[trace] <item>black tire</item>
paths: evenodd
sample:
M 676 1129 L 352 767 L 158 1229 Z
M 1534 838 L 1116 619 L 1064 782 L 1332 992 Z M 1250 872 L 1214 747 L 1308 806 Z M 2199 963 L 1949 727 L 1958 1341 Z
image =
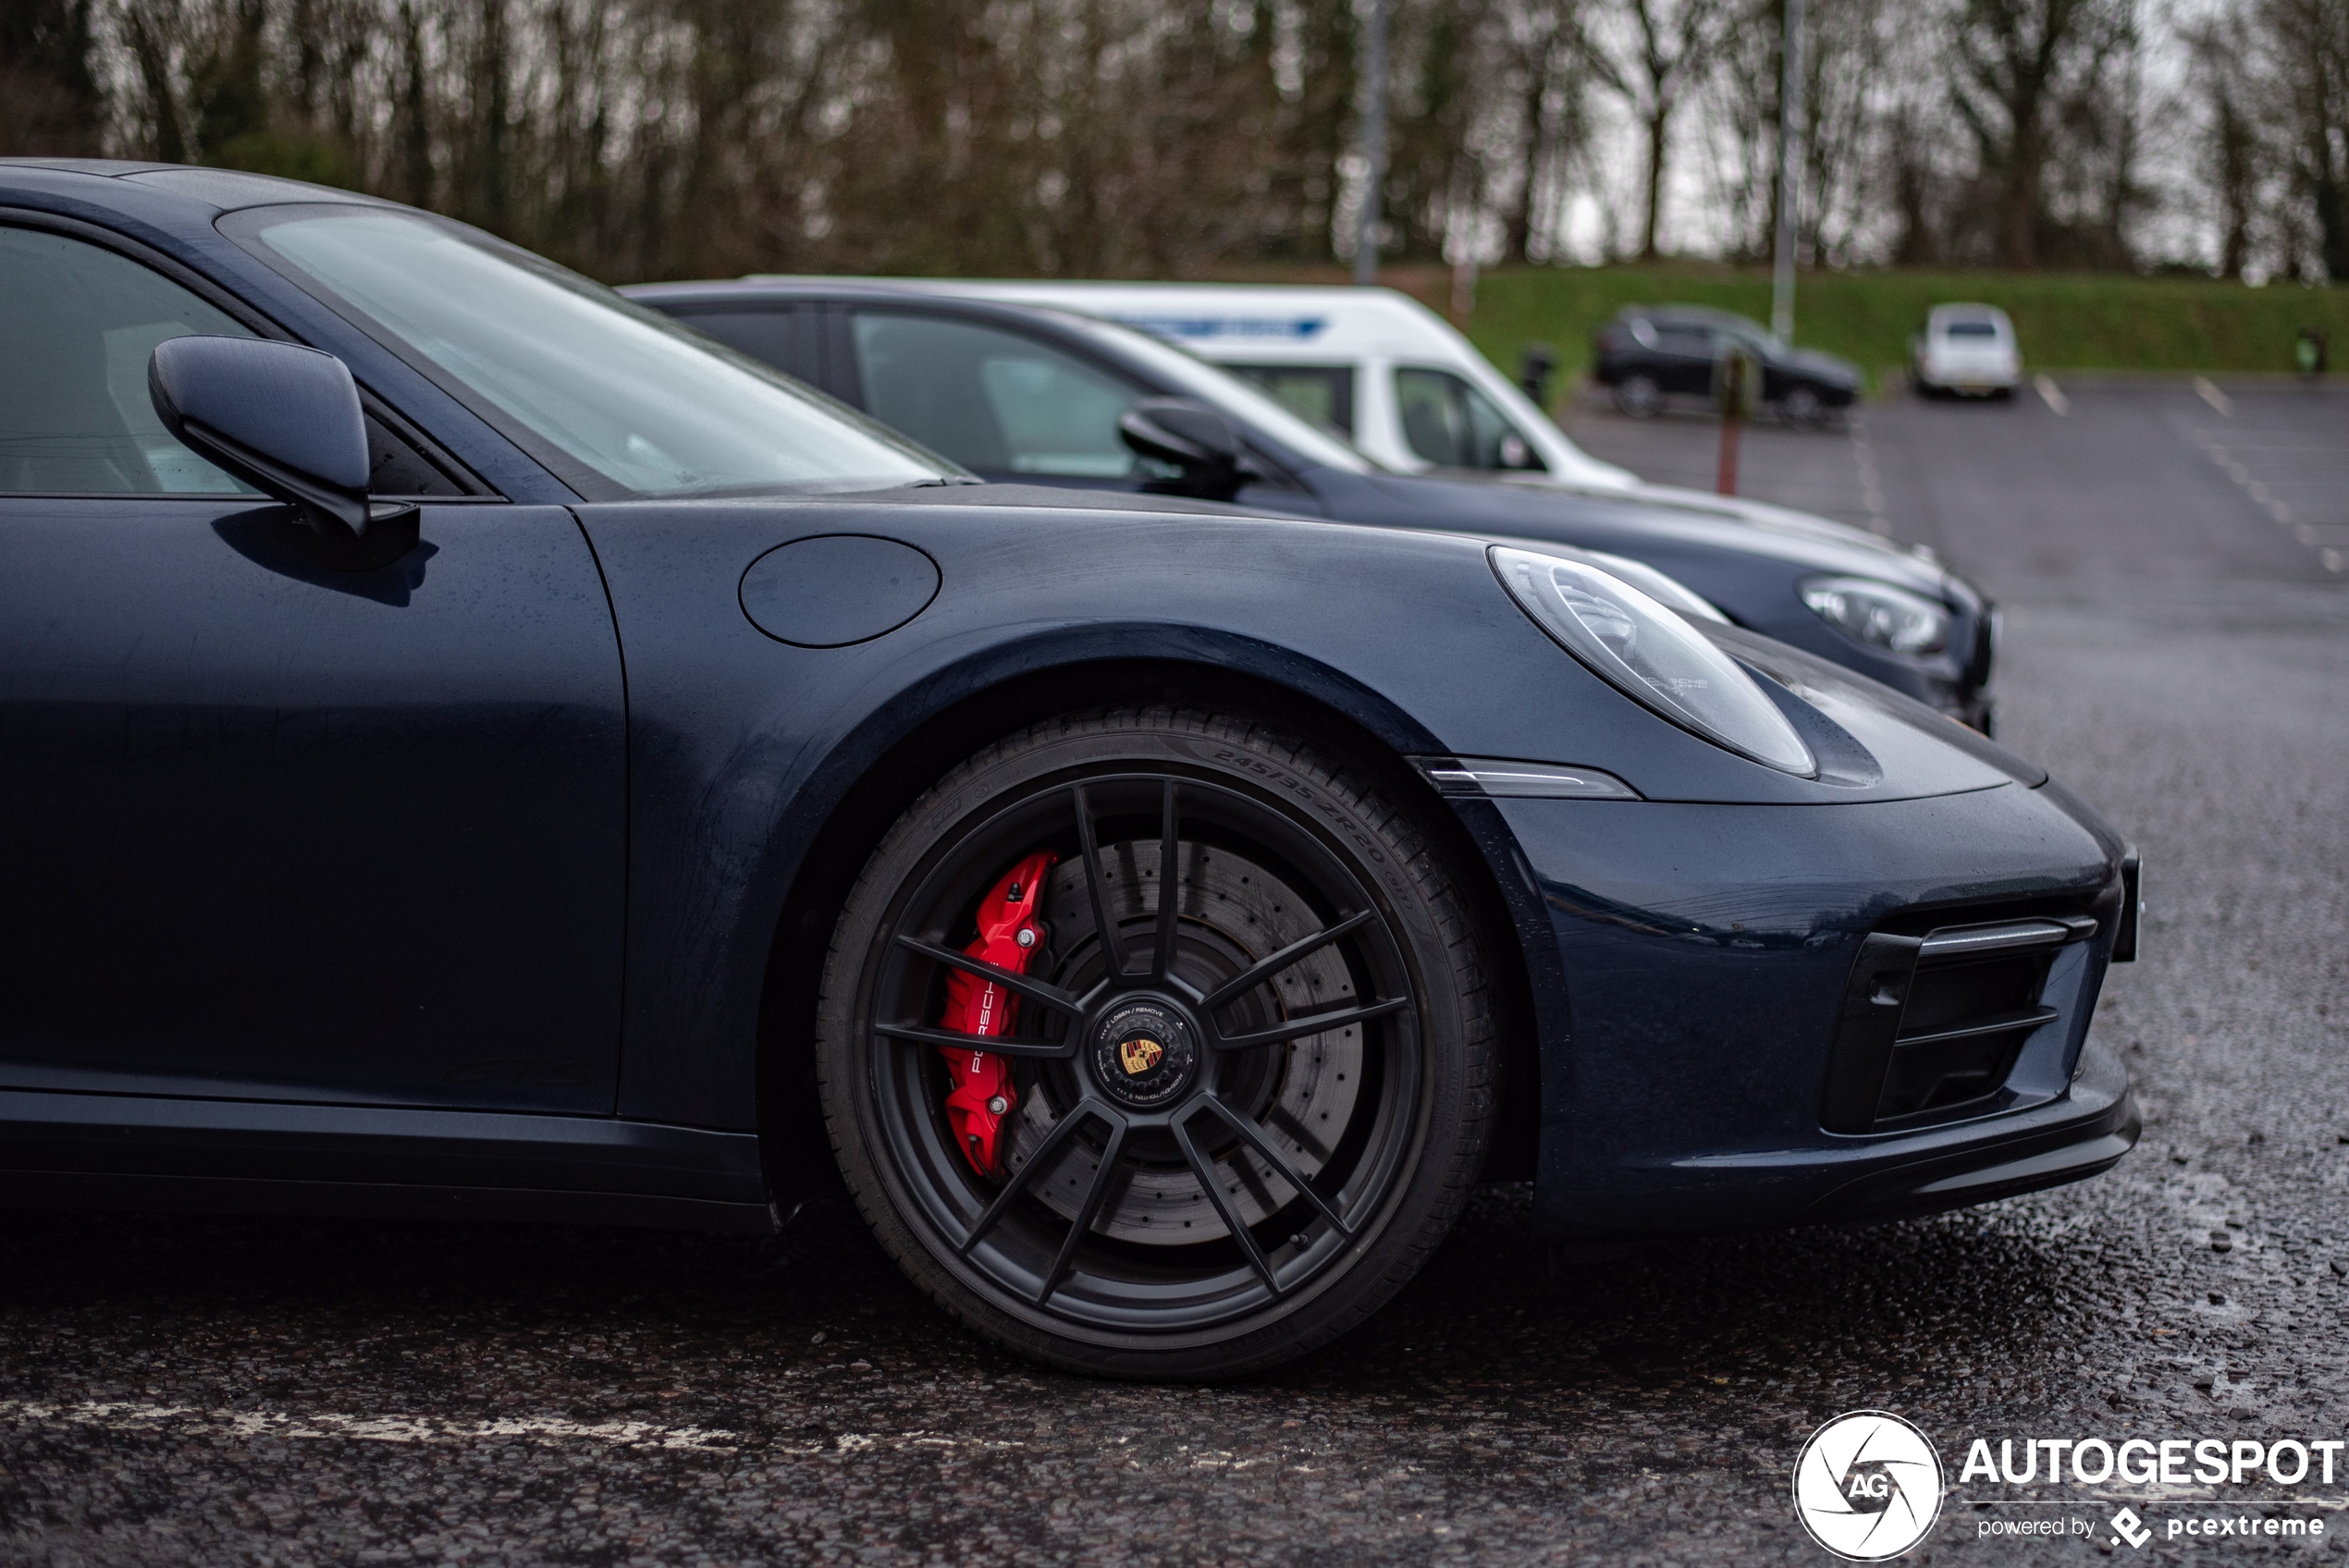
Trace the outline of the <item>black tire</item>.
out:
M 918 1286 L 961 1320 L 1015 1352 L 1073 1372 L 1159 1379 L 1211 1379 L 1269 1367 L 1327 1342 L 1364 1320 L 1415 1274 L 1449 1231 L 1479 1174 L 1498 1080 L 1490 994 L 1466 904 L 1408 812 L 1356 770 L 1271 724 L 1196 711 L 1113 709 L 1060 717 L 1003 740 L 952 769 L 892 827 L 844 904 L 826 964 L 815 1041 L 822 1103 L 842 1174 L 875 1234 Z M 1064 856 L 1048 884 L 1044 940 L 1013 1025 L 1020 1096 L 1007 1118 L 1005 1175 L 991 1182 L 970 1168 L 946 1122 L 938 1042 L 918 1033 L 940 1019 L 944 976 L 971 936 L 977 900 L 1007 869 L 1040 848 Z M 1169 841 L 1179 869 L 1174 917 L 1162 923 L 1157 894 Z M 1147 1077 L 1134 1077 L 1139 1029 L 1165 1038 Z
M 1616 408 L 1629 417 L 1644 419 L 1654 417 L 1662 410 L 1663 395 L 1656 379 L 1643 373 L 1634 373 L 1622 378 L 1614 388 L 1613 398 Z
M 1788 425 L 1798 430 L 1814 430 L 1825 425 L 1828 410 L 1816 389 L 1798 384 L 1787 390 L 1780 401 L 1779 410 L 1781 417 Z

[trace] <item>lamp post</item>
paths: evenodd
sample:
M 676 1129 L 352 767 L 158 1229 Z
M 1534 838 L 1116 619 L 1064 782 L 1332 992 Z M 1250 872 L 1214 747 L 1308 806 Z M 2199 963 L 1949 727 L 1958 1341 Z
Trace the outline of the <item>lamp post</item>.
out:
M 1775 237 L 1772 329 L 1780 339 L 1790 342 L 1793 331 L 1800 173 L 1799 141 L 1802 119 L 1803 0 L 1784 0 L 1784 19 L 1778 153 L 1777 208 Z

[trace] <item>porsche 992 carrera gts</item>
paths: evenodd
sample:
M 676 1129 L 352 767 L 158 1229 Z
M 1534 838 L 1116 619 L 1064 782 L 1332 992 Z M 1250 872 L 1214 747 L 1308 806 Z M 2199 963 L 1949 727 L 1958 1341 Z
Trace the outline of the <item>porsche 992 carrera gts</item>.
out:
M 492 238 L 396 205 L 252 176 L 148 164 L 0 164 L 0 1196 L 14 1204 L 545 1219 L 768 1231 L 834 1167 L 882 1243 L 941 1305 L 1002 1343 L 1061 1366 L 1132 1377 L 1228 1376 L 1322 1345 L 1377 1308 L 1428 1257 L 1480 1178 L 1531 1179 L 1551 1234 L 1612 1241 L 1925 1212 L 2088 1176 L 2122 1158 L 2139 1125 L 2122 1067 L 2089 1034 L 2105 966 L 2134 953 L 2135 863 L 2109 827 L 2038 769 L 1929 708 L 1808 655 L 1674 606 L 1583 559 L 1459 535 L 1197 513 L 1182 501 L 987 486 L 827 398 Z

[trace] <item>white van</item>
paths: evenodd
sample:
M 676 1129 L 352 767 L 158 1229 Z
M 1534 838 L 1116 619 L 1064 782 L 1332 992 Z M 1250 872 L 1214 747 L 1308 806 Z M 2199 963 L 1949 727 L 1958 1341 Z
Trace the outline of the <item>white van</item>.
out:
M 889 279 L 890 286 L 1068 309 L 1125 323 L 1174 341 L 1201 357 L 1260 384 L 1294 409 L 1342 432 L 1374 460 L 1407 472 L 1445 468 L 1503 471 L 1519 481 L 1614 488 L 1641 484 L 1637 474 L 1587 455 L 1448 323 L 1408 296 L 1386 288 Z

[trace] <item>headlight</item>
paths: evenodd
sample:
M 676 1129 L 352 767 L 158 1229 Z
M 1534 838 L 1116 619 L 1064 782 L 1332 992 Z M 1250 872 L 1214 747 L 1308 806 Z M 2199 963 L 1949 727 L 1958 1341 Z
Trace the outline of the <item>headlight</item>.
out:
M 1666 573 L 1634 559 L 1595 550 L 1574 549 L 1568 557 L 1592 565 L 1648 594 L 1652 598 L 1689 618 L 1727 624 L 1728 619 L 1716 606 Z
M 1640 590 L 1593 567 L 1561 557 L 1495 545 L 1489 554 L 1497 575 L 1522 608 L 1577 658 L 1637 702 L 1721 746 L 1773 767 L 1807 778 L 1817 771 L 1811 753 L 1786 717 L 1740 667 L 1675 612 Z
M 1908 655 L 1927 655 L 1945 648 L 1951 618 L 1944 606 L 1892 585 L 1862 578 L 1837 577 L 1806 580 L 1800 588 L 1802 600 L 1814 613 L 1861 643 Z

